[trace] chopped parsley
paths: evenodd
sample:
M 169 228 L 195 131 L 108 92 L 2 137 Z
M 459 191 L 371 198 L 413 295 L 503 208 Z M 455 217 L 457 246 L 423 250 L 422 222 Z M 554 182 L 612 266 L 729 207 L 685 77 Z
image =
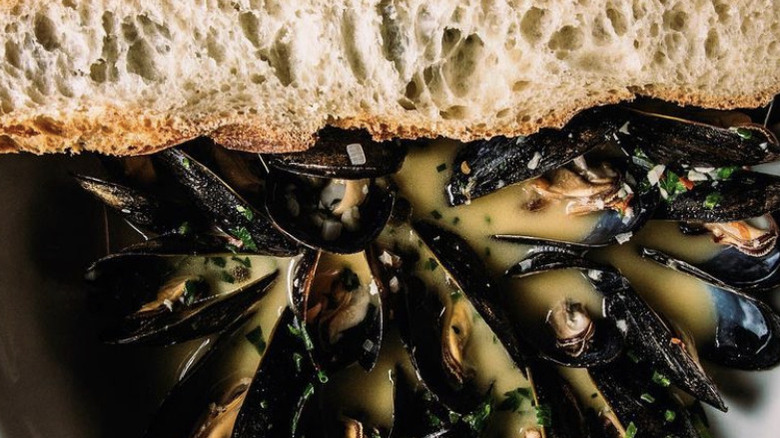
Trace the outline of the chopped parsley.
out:
M 235 238 L 241 240 L 244 248 L 250 250 L 255 251 L 259 250 L 251 235 L 247 228 L 242 226 L 242 227 L 235 228 L 230 230 L 230 234 Z
M 532 391 L 528 388 L 519 387 L 511 391 L 506 392 L 503 396 L 507 397 L 495 408 L 499 411 L 506 411 L 519 412 L 522 404 L 524 400 L 533 400 Z
M 185 306 L 191 305 L 195 300 L 201 280 L 186 280 L 184 286 L 182 297 L 182 301 Z
M 209 261 L 215 265 L 223 269 L 226 265 L 226 259 L 223 257 L 211 257 L 210 256 Z
M 493 408 L 489 401 L 484 401 L 472 412 L 462 417 L 462 421 L 473 431 L 480 432 L 484 429 L 492 412 Z
M 655 402 L 655 398 L 650 394 L 648 393 L 644 393 L 642 394 L 641 394 L 640 398 L 647 403 L 653 403 Z
M 664 414 L 664 418 L 666 422 L 673 422 L 676 418 L 676 414 L 674 411 L 670 410 L 666 410 Z
M 185 235 L 189 234 L 191 231 L 191 227 L 188 221 L 186 221 L 181 224 L 177 230 L 178 234 Z
M 248 256 L 242 259 L 242 258 L 235 256 L 234 256 L 230 259 L 242 265 L 247 268 L 251 268 L 251 261 Z
M 267 346 L 262 330 L 261 326 L 258 326 L 247 333 L 246 333 L 245 337 L 257 350 L 260 355 L 263 354 Z
M 679 176 L 671 170 L 667 170 L 659 181 L 659 188 L 668 194 L 666 199 L 673 200 L 680 194 L 686 192 L 689 188 Z
M 432 210 L 431 213 L 430 213 L 433 218 L 437 220 L 441 219 L 443 217 L 441 213 L 437 210 Z
M 485 247 L 484 252 L 484 254 L 486 257 L 490 257 L 491 255 L 491 251 L 490 247 Z
M 232 284 L 233 283 L 235 283 L 235 277 L 228 272 L 226 271 L 221 271 L 221 281 Z
M 753 136 L 753 134 L 751 130 L 743 127 L 738 127 L 734 129 L 738 136 L 739 135 L 742 139 L 746 140 L 750 140 Z
M 236 210 L 244 216 L 247 220 L 252 221 L 254 217 L 254 214 L 252 210 L 240 205 L 236 205 Z
M 535 408 L 536 410 L 536 416 L 537 422 L 540 426 L 545 427 L 550 427 L 552 424 L 552 414 L 551 407 L 545 404 L 541 404 Z
M 313 383 L 309 383 L 305 388 L 300 400 L 298 402 L 298 406 L 304 406 L 306 402 L 315 392 Z M 296 433 L 301 414 L 303 410 L 297 408 L 292 420 L 292 436 L 297 436 L 297 433 Z
M 328 376 L 327 375 L 324 371 L 320 370 L 319 370 L 317 374 L 318 379 L 320 383 L 324 384 L 328 382 L 329 380 Z
M 630 422 L 626 430 L 625 438 L 633 438 L 637 435 L 638 430 L 636 426 L 633 422 Z
M 484 219 L 487 224 L 491 224 L 492 223 L 492 219 L 491 216 L 485 214 Z
M 183 157 L 181 162 L 184 168 L 186 169 L 190 169 L 191 165 L 191 163 L 189 159 L 185 157 Z
M 300 373 L 302 369 L 302 364 L 303 356 L 299 353 L 295 352 L 292 356 L 296 371 L 296 373 Z
M 458 300 L 462 298 L 463 295 L 461 291 L 457 290 L 452 292 L 451 291 L 450 296 L 451 300 L 453 303 L 458 301 Z
M 440 163 L 436 168 L 437 172 L 442 172 L 447 169 L 447 167 L 446 163 Z
M 718 192 L 713 192 L 708 194 L 704 201 L 703 206 L 708 209 L 712 209 L 719 205 L 722 200 L 723 200 L 723 196 Z
M 652 377 L 652 381 L 657 384 L 664 387 L 669 387 L 671 383 L 670 379 L 662 374 L 656 371 L 654 371 Z
M 425 264 L 425 268 L 431 271 L 435 271 L 438 266 L 438 262 L 433 258 L 428 258 L 428 259 Z
M 305 327 L 298 327 L 293 324 L 289 324 L 288 329 L 292 335 L 297 337 L 303 341 L 305 345 L 307 351 L 311 351 L 314 347 L 310 337 Z
M 460 221 L 460 218 L 456 216 L 452 219 L 452 223 L 453 225 L 457 225 Z
M 716 172 L 717 176 L 718 179 L 722 180 L 729 179 L 731 176 L 738 168 L 737 166 L 732 166 L 730 167 L 726 167 L 718 168 Z

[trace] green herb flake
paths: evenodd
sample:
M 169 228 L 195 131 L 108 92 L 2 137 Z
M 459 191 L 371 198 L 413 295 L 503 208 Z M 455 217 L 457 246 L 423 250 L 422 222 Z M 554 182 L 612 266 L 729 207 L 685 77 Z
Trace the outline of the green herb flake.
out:
M 487 224 L 491 224 L 492 223 L 492 219 L 491 216 L 485 214 L 484 219 Z
M 657 384 L 664 387 L 669 387 L 671 383 L 670 379 L 662 374 L 656 371 L 655 370 L 652 376 L 652 381 Z
M 709 430 L 705 420 L 697 414 L 693 414 L 691 417 L 692 422 L 700 438 L 713 438 Z
M 670 410 L 666 410 L 664 414 L 664 418 L 666 422 L 673 422 L 676 418 L 676 414 L 674 411 Z
M 241 241 L 243 245 L 243 248 L 253 251 L 257 251 L 258 248 L 251 235 L 248 230 L 244 227 L 239 227 L 230 230 L 230 234 L 235 238 Z
M 345 267 L 340 274 L 340 281 L 347 291 L 353 291 L 360 287 L 361 284 L 358 275 L 348 267 Z
M 450 292 L 450 297 L 452 302 L 454 303 L 461 299 L 463 295 L 461 291 L 457 290 Z
M 687 191 L 687 187 L 676 173 L 668 169 L 664 174 L 659 181 L 659 187 L 667 193 L 669 201 L 674 200 L 678 195 Z
M 638 430 L 636 426 L 633 422 L 630 422 L 626 430 L 625 438 L 635 438 L 636 434 L 637 434 Z
M 492 335 L 492 340 L 493 344 L 498 344 L 498 340 L 496 336 L 497 335 Z
M 461 417 L 458 413 L 450 411 L 448 415 L 451 423 L 455 423 L 460 420 Z
M 429 426 L 436 428 L 437 428 L 441 427 L 443 423 L 441 419 L 437 416 L 436 415 L 429 412 L 428 411 L 427 415 Z
M 252 221 L 254 217 L 254 214 L 252 210 L 240 205 L 236 205 L 236 210 L 244 216 L 247 220 Z
M 296 373 L 300 373 L 302 369 L 302 364 L 303 356 L 299 353 L 295 352 L 292 356 L 295 367 Z
M 223 269 L 226 265 L 226 259 L 223 257 L 210 257 L 209 260 L 215 265 Z
M 226 271 L 221 271 L 220 275 L 221 275 L 220 279 L 224 282 L 232 284 L 235 283 L 235 277 L 228 272 Z
M 261 326 L 259 325 L 247 333 L 246 333 L 245 337 L 257 350 L 260 355 L 263 354 L 267 346 L 262 330 Z
M 251 268 L 252 264 L 251 265 L 251 260 L 247 257 L 242 258 L 235 256 L 234 256 L 230 259 L 238 263 L 247 268 Z
M 458 225 L 460 221 L 460 218 L 456 216 L 452 220 L 452 224 L 454 225 Z
M 442 172 L 447 169 L 447 167 L 446 163 L 440 163 L 436 168 L 437 172 Z
M 437 220 L 441 219 L 443 217 L 441 213 L 437 210 L 432 210 L 431 213 L 430 213 L 433 218 Z
M 436 270 L 438 266 L 438 262 L 433 258 L 428 258 L 428 259 L 425 264 L 425 268 L 431 271 L 435 271 Z
M 473 431 L 480 432 L 485 428 L 487 421 L 492 412 L 492 405 L 487 401 L 485 401 L 471 413 L 462 417 L 462 421 Z
M 536 407 L 535 406 L 537 423 L 543 427 L 550 427 L 552 424 L 552 414 L 551 407 L 544 404 L 542 404 Z
M 198 288 L 199 280 L 186 280 L 184 286 L 182 301 L 185 306 L 191 305 L 195 300 L 197 294 Z
M 304 390 L 303 394 L 299 402 L 299 406 L 304 406 L 306 402 L 315 392 L 313 384 L 309 383 Z M 291 423 L 292 427 L 292 436 L 297 436 L 297 433 L 296 433 L 301 414 L 303 410 L 297 408 L 296 410 Z
M 489 247 L 485 247 L 484 252 L 485 257 L 490 257 L 491 255 L 491 248 Z
M 704 201 L 703 206 L 708 209 L 712 209 L 716 207 L 722 201 L 723 197 L 719 192 L 713 192 L 708 194 Z
M 519 412 L 522 404 L 524 400 L 532 400 L 532 394 L 529 388 L 519 387 L 511 391 L 506 392 L 503 396 L 507 397 L 497 406 L 496 410 L 501 411 L 506 411 Z
M 328 382 L 329 380 L 328 376 L 327 375 L 324 371 L 320 370 L 319 372 L 318 370 L 317 376 L 320 383 L 324 384 Z
M 178 234 L 185 235 L 189 234 L 191 232 L 191 228 L 190 223 L 186 221 L 181 224 L 177 230 Z
M 260 403 L 260 407 L 263 409 L 267 409 L 269 405 L 268 401 L 266 400 L 262 400 Z
M 645 393 L 641 394 L 640 398 L 647 403 L 651 403 L 650 404 L 655 402 L 655 398 L 650 394 L 648 393 Z
M 749 129 L 742 127 L 737 127 L 735 130 L 738 136 L 745 140 L 750 140 L 753 136 L 753 132 Z
M 718 168 L 716 172 L 717 176 L 718 179 L 723 180 L 729 179 L 732 175 L 738 168 L 737 166 L 732 166 L 730 167 L 726 167 Z
M 313 350 L 313 344 L 309 335 L 305 327 L 298 327 L 292 324 L 288 324 L 288 330 L 292 335 L 297 337 L 304 342 L 307 351 Z
M 184 168 L 186 169 L 190 169 L 191 165 L 191 163 L 189 159 L 185 157 L 183 157 L 181 162 Z

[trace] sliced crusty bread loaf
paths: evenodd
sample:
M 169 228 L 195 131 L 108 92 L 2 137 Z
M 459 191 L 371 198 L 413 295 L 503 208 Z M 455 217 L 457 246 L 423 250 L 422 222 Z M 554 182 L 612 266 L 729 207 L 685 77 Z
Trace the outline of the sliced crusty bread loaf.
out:
M 117 154 L 147 153 L 203 134 L 234 149 L 283 151 L 304 148 L 312 143 L 315 131 L 327 124 L 345 127 L 364 127 L 377 137 L 443 136 L 466 140 L 491 136 L 529 134 L 545 126 L 560 126 L 578 109 L 642 95 L 711 107 L 759 106 L 780 90 L 780 2 L 768 0 L 632 0 L 529 1 L 513 0 L 294 0 L 0 0 L 0 151 L 75 152 L 86 150 Z

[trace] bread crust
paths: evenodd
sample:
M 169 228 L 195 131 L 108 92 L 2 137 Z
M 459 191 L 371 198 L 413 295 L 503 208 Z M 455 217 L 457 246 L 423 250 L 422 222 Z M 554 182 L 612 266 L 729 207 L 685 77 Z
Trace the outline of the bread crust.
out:
M 35 154 L 96 152 L 104 154 L 124 156 L 150 154 L 201 136 L 211 137 L 218 143 L 230 149 L 251 152 L 279 153 L 303 150 L 313 145 L 316 140 L 316 133 L 303 131 L 295 127 L 275 128 L 259 114 L 242 114 L 227 116 L 211 115 L 198 119 L 183 119 L 175 113 L 155 113 L 148 111 L 113 108 L 78 112 L 57 118 L 45 115 L 23 114 L 0 117 L 0 153 L 30 152 Z M 335 118 L 322 123 L 342 128 L 364 128 L 376 139 L 403 138 L 407 139 L 445 137 L 462 141 L 469 141 L 501 135 L 507 136 L 530 135 L 542 128 L 559 128 L 578 112 L 589 107 L 628 101 L 640 96 L 656 98 L 680 104 L 719 109 L 750 108 L 765 105 L 780 91 L 780 82 L 753 95 L 735 95 L 717 96 L 688 92 L 670 87 L 657 86 L 618 93 L 567 108 L 562 108 L 541 119 L 522 123 L 509 123 L 503 126 L 466 125 L 448 121 L 431 123 L 420 117 L 416 124 L 393 117 L 384 117 L 366 113 L 347 118 Z

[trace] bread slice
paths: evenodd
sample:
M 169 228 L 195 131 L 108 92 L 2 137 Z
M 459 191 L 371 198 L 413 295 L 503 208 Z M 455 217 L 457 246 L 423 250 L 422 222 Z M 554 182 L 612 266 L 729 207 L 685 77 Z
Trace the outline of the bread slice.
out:
M 145 154 L 204 134 L 231 148 L 255 151 L 287 151 L 307 148 L 324 125 L 367 128 L 376 138 L 442 136 L 463 140 L 532 133 L 543 127 L 560 126 L 581 108 L 644 96 L 709 107 L 759 106 L 780 90 L 780 2 L 768 0 L 579 0 L 522 1 L 518 0 L 61 0 L 0 0 L 0 151 L 59 152 L 95 151 L 112 154 Z

